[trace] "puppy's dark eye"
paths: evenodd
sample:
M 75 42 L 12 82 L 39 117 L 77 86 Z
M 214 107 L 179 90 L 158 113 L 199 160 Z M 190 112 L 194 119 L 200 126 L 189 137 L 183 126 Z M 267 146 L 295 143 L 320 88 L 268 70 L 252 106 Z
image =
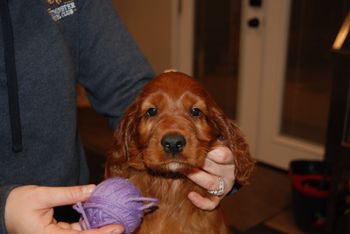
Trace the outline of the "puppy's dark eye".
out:
M 152 107 L 147 110 L 147 114 L 150 118 L 151 117 L 156 115 L 158 111 L 157 108 L 153 107 Z
M 201 116 L 202 113 L 200 109 L 196 107 L 192 107 L 190 110 L 191 115 L 195 117 Z

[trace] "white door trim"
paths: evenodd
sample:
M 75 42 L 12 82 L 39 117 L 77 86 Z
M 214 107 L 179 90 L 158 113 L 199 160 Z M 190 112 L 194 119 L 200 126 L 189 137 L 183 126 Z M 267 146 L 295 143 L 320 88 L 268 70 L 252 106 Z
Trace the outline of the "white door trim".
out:
M 249 143 L 252 155 L 256 155 L 256 147 L 258 140 L 258 136 L 257 132 L 259 121 L 260 95 L 262 83 L 262 79 L 261 75 L 263 67 L 262 68 L 263 45 L 262 36 L 264 28 L 264 16 L 262 8 L 253 8 L 249 7 L 249 1 L 247 0 L 242 1 L 241 18 L 241 23 L 239 60 L 238 99 L 237 120 Z M 247 25 L 248 19 L 257 18 L 261 24 L 256 28 L 252 28 Z
M 270 0 L 265 0 L 265 14 L 265 24 L 263 36 L 263 43 L 262 76 L 261 89 L 259 122 L 257 131 L 259 140 L 256 146 L 256 158 L 261 161 L 265 162 L 284 169 L 288 169 L 290 161 L 297 159 L 322 160 L 324 150 L 323 147 L 300 140 L 281 135 L 280 133 L 282 106 L 287 55 L 288 51 L 289 25 L 291 0 L 276 1 Z

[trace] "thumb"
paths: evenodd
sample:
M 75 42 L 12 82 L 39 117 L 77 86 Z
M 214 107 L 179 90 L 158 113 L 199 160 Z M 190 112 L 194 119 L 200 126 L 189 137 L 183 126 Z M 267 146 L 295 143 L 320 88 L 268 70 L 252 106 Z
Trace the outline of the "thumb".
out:
M 53 207 L 67 205 L 76 204 L 74 203 L 85 201 L 91 194 L 95 187 L 96 186 L 92 184 L 90 185 L 77 186 L 65 187 L 39 187 L 40 191 L 39 199 L 42 199 L 42 204 L 46 207 L 44 208 Z

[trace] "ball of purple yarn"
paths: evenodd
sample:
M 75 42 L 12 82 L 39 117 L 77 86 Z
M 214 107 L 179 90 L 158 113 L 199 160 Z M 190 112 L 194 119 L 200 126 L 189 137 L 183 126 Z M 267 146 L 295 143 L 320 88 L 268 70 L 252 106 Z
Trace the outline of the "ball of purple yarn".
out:
M 73 208 L 83 215 L 81 221 L 83 229 L 98 228 L 110 224 L 122 224 L 125 230 L 125 234 L 130 234 L 141 224 L 145 209 L 155 206 L 157 199 L 151 198 L 144 198 L 136 187 L 132 183 L 125 179 L 116 177 L 105 180 L 96 187 L 88 200 L 82 204 L 75 204 Z M 151 202 L 145 206 L 145 201 Z

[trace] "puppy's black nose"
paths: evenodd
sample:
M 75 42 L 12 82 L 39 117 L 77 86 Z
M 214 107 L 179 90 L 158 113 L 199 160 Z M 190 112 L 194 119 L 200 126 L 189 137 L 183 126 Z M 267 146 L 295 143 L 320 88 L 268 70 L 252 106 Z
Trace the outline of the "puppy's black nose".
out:
M 161 140 L 161 145 L 163 146 L 163 150 L 167 153 L 176 154 L 182 151 L 185 145 L 186 145 L 186 141 L 184 137 L 181 135 L 165 135 Z

